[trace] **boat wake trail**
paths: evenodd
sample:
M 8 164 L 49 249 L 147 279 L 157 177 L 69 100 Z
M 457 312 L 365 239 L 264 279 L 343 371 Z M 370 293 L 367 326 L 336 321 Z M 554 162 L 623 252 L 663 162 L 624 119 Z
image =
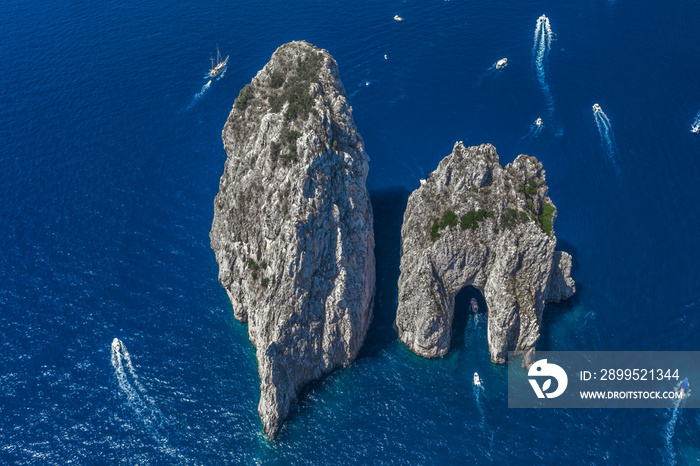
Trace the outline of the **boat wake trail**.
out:
M 486 71 L 482 73 L 478 76 L 476 86 L 480 87 L 485 79 L 488 79 L 497 75 L 501 73 L 506 69 L 506 65 L 497 66 L 500 61 L 492 64 Z
M 544 14 L 537 21 L 534 37 L 534 42 L 532 51 L 533 61 L 535 68 L 537 80 L 544 95 L 549 113 L 550 119 L 554 112 L 554 101 L 548 84 L 546 79 L 545 70 L 546 63 L 551 46 L 552 36 L 552 32 L 549 20 Z
M 532 138 L 537 138 L 541 134 L 544 127 L 544 125 L 539 118 L 537 122 L 531 124 L 530 127 L 529 133 L 522 137 L 521 136 L 521 140 Z
M 111 361 L 121 397 L 126 397 L 126 403 L 136 416 L 143 424 L 164 452 L 174 455 L 174 450 L 170 447 L 164 427 L 164 418 L 154 401 L 147 393 L 146 389 L 139 381 L 134 369 L 130 355 L 125 346 L 119 339 L 115 338 L 111 346 Z
M 619 153 L 609 118 L 607 116 L 599 105 L 595 104 L 593 107 L 594 116 L 601 140 L 602 145 L 605 149 L 609 159 L 613 166 L 618 177 L 621 174 L 618 162 L 618 155 Z
M 195 95 L 193 99 L 187 108 L 188 110 L 192 108 L 204 95 L 210 87 L 212 83 L 212 80 L 209 80 L 208 82 L 203 85 L 199 92 Z
M 473 390 L 476 402 L 476 405 L 481 417 L 480 426 L 482 429 L 485 428 L 486 419 L 485 415 L 485 411 L 481 397 L 483 394 L 483 387 L 481 387 L 474 385 Z
M 674 402 L 674 404 L 671 416 L 669 420 L 663 428 L 663 434 L 665 446 L 664 452 L 664 464 L 674 465 L 677 464 L 676 454 L 673 445 L 673 440 L 675 433 L 675 427 L 678 417 L 680 409 L 680 405 L 684 398 L 677 398 Z
M 699 110 L 692 125 L 691 126 L 691 132 L 696 133 L 700 133 L 700 112 Z

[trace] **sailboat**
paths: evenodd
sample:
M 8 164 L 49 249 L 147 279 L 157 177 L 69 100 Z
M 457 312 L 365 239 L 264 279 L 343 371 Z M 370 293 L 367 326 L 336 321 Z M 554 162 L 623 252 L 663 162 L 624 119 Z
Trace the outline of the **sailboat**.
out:
M 214 63 L 213 57 L 211 57 L 212 67 L 208 74 L 208 78 L 212 78 L 217 76 L 226 68 L 229 57 L 228 55 L 225 60 L 222 61 L 222 58 L 217 44 L 217 61 L 215 66 Z

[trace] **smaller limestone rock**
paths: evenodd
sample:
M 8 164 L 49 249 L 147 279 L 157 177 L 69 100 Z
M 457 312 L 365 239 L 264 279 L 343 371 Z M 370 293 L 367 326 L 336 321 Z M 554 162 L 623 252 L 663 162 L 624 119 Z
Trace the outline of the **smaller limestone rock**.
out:
M 458 141 L 450 155 L 443 159 L 436 170 L 409 198 L 402 228 L 402 252 L 399 283 L 399 301 L 396 324 L 400 339 L 415 353 L 425 357 L 440 357 L 449 352 L 456 294 L 466 286 L 472 285 L 484 294 L 488 311 L 488 344 L 493 363 L 504 363 L 510 350 L 522 354 L 525 364 L 529 363 L 539 336 L 543 310 L 546 302 L 558 302 L 571 296 L 576 290 L 571 275 L 571 257 L 567 252 L 555 251 L 556 241 L 553 226 L 557 210 L 549 197 L 543 165 L 533 157 L 521 155 L 503 169 L 494 147 L 489 144 L 468 148 Z

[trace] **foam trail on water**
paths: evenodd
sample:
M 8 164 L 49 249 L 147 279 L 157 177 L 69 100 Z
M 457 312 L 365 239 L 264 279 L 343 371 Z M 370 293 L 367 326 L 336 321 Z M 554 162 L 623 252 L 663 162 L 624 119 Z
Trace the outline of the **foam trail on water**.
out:
M 692 125 L 691 126 L 691 132 L 696 133 L 700 133 L 700 112 L 699 110 Z
M 522 137 L 521 136 L 521 140 L 538 137 L 541 134 L 544 127 L 544 125 L 540 120 L 540 124 L 537 124 L 537 122 L 531 124 L 530 126 L 529 133 Z
M 174 450 L 169 446 L 167 436 L 164 430 L 164 418 L 154 401 L 147 393 L 146 389 L 139 381 L 132 363 L 130 355 L 125 346 L 119 339 L 115 338 L 111 346 L 111 361 L 120 392 L 126 398 L 126 402 L 146 428 L 164 452 L 171 454 L 175 454 Z
M 212 83 L 212 80 L 209 80 L 208 82 L 204 84 L 200 90 L 194 97 L 190 104 L 189 104 L 187 108 L 188 110 L 192 108 L 204 95 L 206 92 L 210 87 Z
M 502 66 L 501 68 L 496 67 L 498 62 L 494 62 L 487 70 L 478 76 L 477 81 L 477 87 L 480 87 L 485 78 L 489 78 L 498 74 L 505 70 L 506 66 Z
M 534 41 L 532 53 L 533 57 L 533 62 L 535 67 L 537 80 L 539 84 L 546 101 L 550 118 L 554 112 L 554 101 L 546 78 L 545 71 L 546 62 L 551 46 L 552 36 L 552 32 L 549 20 L 544 14 L 537 21 L 534 37 Z
M 673 440 L 675 433 L 675 427 L 680 409 L 679 410 L 683 397 L 675 399 L 671 417 L 664 427 L 663 432 L 665 447 L 664 456 L 665 464 L 673 465 L 677 464 L 676 454 L 673 445 Z
M 474 384 L 473 389 L 477 407 L 481 417 L 480 423 L 480 427 L 483 429 L 485 426 L 486 419 L 485 416 L 485 411 L 483 406 L 483 402 L 481 399 L 483 388 L 475 385 Z
M 605 149 L 609 159 L 613 166 L 618 176 L 621 174 L 618 162 L 618 150 L 611 124 L 609 119 L 600 106 L 596 103 L 593 110 L 594 116 L 601 140 L 602 145 Z

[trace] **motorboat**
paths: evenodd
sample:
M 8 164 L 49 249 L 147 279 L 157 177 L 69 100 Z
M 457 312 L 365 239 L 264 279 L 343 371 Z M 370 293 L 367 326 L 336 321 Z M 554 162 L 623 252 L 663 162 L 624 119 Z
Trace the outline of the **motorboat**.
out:
M 470 303 L 470 308 L 473 313 L 477 313 L 479 310 L 478 304 L 475 298 L 471 298 Z
M 696 133 L 700 133 L 700 121 L 698 121 L 694 123 L 691 128 L 691 132 Z
M 475 372 L 473 376 L 473 382 L 474 386 L 478 387 L 482 387 L 482 383 L 480 378 L 477 372 Z
M 507 58 L 503 58 L 499 60 L 498 60 L 495 65 L 496 69 L 501 69 L 507 66 Z
M 122 343 L 121 342 L 118 338 L 114 338 L 111 345 L 112 352 L 116 352 L 115 353 L 120 351 L 122 347 Z
M 593 106 L 593 111 L 597 113 L 600 112 L 602 112 L 602 110 L 601 106 L 597 103 L 596 102 Z
M 398 14 L 394 16 L 394 20 L 399 22 L 403 21 L 403 20 L 402 16 L 401 18 Z
M 538 117 L 535 122 L 535 125 L 539 127 L 541 127 L 543 125 L 543 121 L 542 121 L 541 117 Z

